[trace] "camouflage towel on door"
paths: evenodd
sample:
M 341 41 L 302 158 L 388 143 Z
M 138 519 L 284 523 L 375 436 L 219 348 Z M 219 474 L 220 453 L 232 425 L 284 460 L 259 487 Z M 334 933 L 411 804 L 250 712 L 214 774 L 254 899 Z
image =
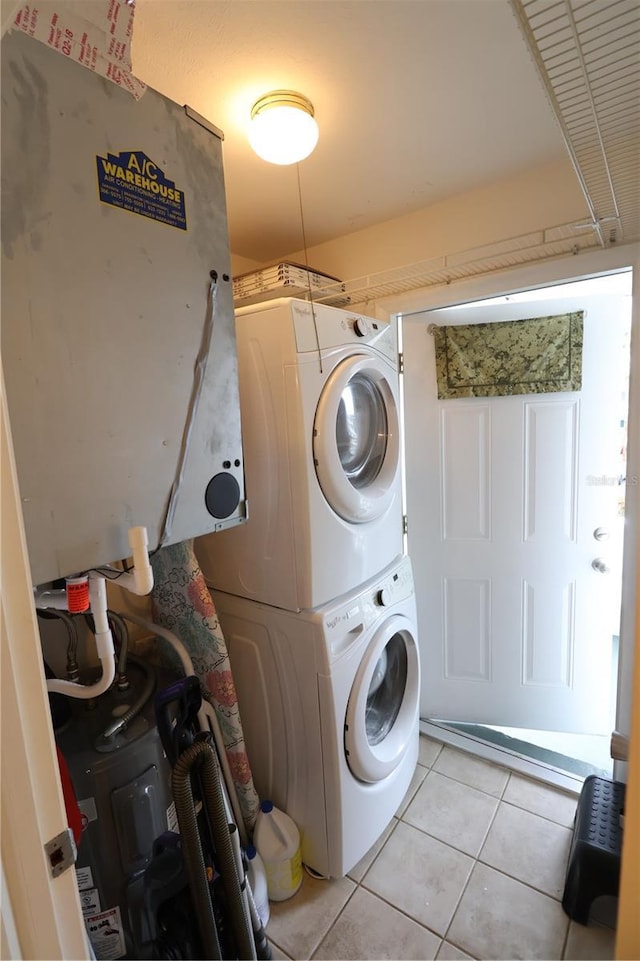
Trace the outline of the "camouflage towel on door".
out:
M 514 321 L 460 325 L 434 326 L 438 398 L 443 399 L 528 394 L 581 390 L 582 375 L 583 311 Z

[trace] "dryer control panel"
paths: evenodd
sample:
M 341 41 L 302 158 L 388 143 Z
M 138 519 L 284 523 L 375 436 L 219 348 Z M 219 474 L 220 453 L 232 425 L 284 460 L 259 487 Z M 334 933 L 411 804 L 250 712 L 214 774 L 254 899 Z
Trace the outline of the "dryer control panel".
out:
M 331 306 L 294 300 L 292 303 L 297 353 L 315 352 L 340 347 L 365 345 L 381 354 L 395 365 L 397 358 L 397 350 L 394 326 L 388 321 L 369 317 Z

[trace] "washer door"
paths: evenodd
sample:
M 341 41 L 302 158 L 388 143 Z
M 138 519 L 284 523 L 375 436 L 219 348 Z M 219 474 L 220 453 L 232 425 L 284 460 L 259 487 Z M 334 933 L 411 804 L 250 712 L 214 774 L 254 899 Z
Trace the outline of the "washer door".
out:
M 320 397 L 314 422 L 313 451 L 317 477 L 324 496 L 333 510 L 345 520 L 355 523 L 370 521 L 382 515 L 395 497 L 395 481 L 399 467 L 399 423 L 396 394 L 388 377 L 388 367 L 378 358 L 357 354 L 343 360 L 331 374 Z
M 374 782 L 384 779 L 400 764 L 411 740 L 416 736 L 420 683 L 419 655 L 411 621 L 401 615 L 392 615 L 375 633 L 357 672 L 348 702 L 345 723 L 345 748 L 347 762 L 353 774 L 362 781 Z

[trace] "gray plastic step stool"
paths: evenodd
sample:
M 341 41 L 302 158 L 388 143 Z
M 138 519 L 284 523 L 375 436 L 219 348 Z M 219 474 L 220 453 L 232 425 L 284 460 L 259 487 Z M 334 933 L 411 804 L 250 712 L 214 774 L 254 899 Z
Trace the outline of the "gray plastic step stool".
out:
M 562 904 L 568 916 L 582 924 L 588 923 L 592 902 L 601 895 L 618 896 L 622 838 L 620 819 L 624 806 L 626 784 L 591 775 L 585 779 L 578 803 L 574 825 L 574 834 L 571 846 Z

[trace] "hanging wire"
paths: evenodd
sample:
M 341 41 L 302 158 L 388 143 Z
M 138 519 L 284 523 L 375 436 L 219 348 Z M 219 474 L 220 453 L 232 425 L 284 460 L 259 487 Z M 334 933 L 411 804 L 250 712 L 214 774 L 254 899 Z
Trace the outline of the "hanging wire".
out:
M 315 337 L 318 355 L 320 373 L 323 373 L 322 357 L 314 302 L 312 292 L 307 246 L 303 207 L 300 173 L 300 164 L 296 163 L 297 184 L 303 246 L 304 256 L 304 262 L 307 274 L 307 282 L 309 299 L 311 306 Z

